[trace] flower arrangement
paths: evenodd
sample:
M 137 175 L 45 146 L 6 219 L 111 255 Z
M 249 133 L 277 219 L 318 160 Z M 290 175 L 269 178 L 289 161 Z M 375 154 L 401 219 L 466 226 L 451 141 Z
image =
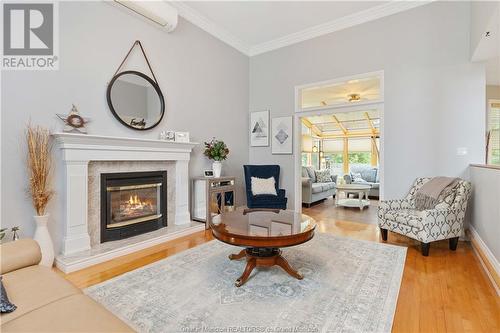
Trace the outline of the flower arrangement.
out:
M 216 161 L 221 161 L 226 159 L 229 153 L 229 150 L 224 142 L 220 140 L 216 140 L 214 137 L 210 142 L 205 142 L 205 148 L 204 155 L 208 157 L 210 159 Z
M 29 178 L 29 192 L 31 196 L 34 207 L 38 216 L 42 216 L 45 214 L 46 206 L 52 197 L 54 192 L 49 189 L 49 177 L 52 165 L 51 156 L 51 150 L 52 146 L 50 140 L 50 131 L 39 126 L 34 126 L 28 125 L 28 126 L 25 132 L 25 138 L 27 146 L 27 167 Z

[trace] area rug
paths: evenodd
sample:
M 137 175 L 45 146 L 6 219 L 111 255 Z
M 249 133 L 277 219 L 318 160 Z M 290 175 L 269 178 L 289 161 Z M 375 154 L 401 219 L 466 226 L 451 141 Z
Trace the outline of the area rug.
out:
M 284 256 L 294 268 L 304 275 L 304 280 L 294 279 L 278 267 L 255 269 L 247 283 L 238 289 L 233 283 L 241 274 L 245 266 L 245 261 L 230 261 L 227 256 L 240 250 L 236 247 L 230 246 L 214 240 L 86 289 L 85 292 L 139 332 L 390 332 L 402 276 L 407 248 L 397 246 L 337 237 L 317 232 L 313 240 L 299 246 L 283 249 Z

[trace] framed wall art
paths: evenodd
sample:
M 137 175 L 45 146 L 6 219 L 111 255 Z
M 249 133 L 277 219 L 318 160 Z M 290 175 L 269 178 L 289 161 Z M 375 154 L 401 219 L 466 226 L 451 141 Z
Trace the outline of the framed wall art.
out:
M 171 142 L 175 141 L 175 131 L 167 130 L 163 130 L 165 131 L 160 132 L 160 139 L 165 141 L 169 141 Z
M 190 137 L 189 132 L 175 132 L 175 140 L 176 142 L 180 142 L 189 143 L 190 141 Z
M 250 123 L 249 121 L 250 127 L 249 129 L 250 133 L 250 147 L 264 147 L 269 146 L 269 110 L 265 110 L 263 111 L 250 112 Z
M 286 117 L 277 117 L 272 119 L 272 129 L 271 133 L 272 147 L 272 154 L 293 154 L 293 116 L 288 116 Z

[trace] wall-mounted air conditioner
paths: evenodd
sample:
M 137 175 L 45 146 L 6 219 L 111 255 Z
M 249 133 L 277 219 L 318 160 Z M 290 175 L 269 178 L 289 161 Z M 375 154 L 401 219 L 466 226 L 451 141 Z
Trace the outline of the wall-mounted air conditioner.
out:
M 159 26 L 169 32 L 173 31 L 176 27 L 178 22 L 178 13 L 176 9 L 164 1 L 151 1 L 129 0 L 113 0 L 112 3 L 119 7 L 124 8 L 133 13 Z

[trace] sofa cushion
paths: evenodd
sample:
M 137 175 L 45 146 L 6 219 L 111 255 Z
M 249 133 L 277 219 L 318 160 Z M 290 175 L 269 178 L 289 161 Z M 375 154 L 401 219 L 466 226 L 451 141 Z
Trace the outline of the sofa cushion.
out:
M 267 195 L 263 194 L 265 195 L 260 195 L 254 196 L 253 200 L 255 203 L 260 202 L 260 203 L 271 202 L 275 202 L 278 200 L 287 199 L 283 197 L 285 196 L 273 195 Z
M 325 183 L 321 183 L 323 190 L 323 191 L 327 191 L 333 189 L 337 188 L 336 187 L 336 184 L 332 182 L 329 182 Z
M 362 178 L 369 182 L 375 183 L 377 178 L 378 169 L 374 168 L 370 168 L 372 169 L 368 169 L 362 172 Z
M 309 178 L 311 178 L 312 182 L 316 182 L 317 181 L 316 178 L 315 172 L 313 167 L 305 167 L 306 170 Z
M 21 317 L 11 320 L 7 323 L 2 320 L 2 332 L 133 332 L 133 330 L 110 312 L 90 298 L 82 294 L 76 294 L 51 303 L 28 313 Z
M 355 165 L 357 166 L 352 166 L 350 171 L 352 175 L 358 173 L 360 174 L 362 179 L 368 182 L 374 183 L 378 182 L 377 181 L 378 168 L 367 165 Z
M 412 227 L 421 228 L 422 224 L 423 216 L 421 211 L 414 210 L 410 209 L 405 209 L 403 210 L 390 210 L 386 212 L 384 218 L 387 220 L 406 225 Z
M 32 239 L 21 239 L 15 242 L 8 242 L 1 245 L 1 257 L 0 274 L 5 274 L 9 272 L 33 265 L 37 265 L 41 259 L 41 252 L 38 243 Z
M 320 193 L 324 191 L 323 188 L 323 187 L 322 183 L 312 183 L 311 187 L 312 193 Z
M 42 266 L 36 265 L 13 271 L 3 275 L 3 282 L 9 296 L 10 301 L 17 305 L 16 311 L 2 315 L 2 325 L 31 311 L 68 296 L 81 294 L 80 290 L 75 287 L 63 278 L 49 268 Z
M 368 182 L 364 180 L 356 180 L 352 182 L 354 184 L 367 185 L 371 187 L 373 183 Z

